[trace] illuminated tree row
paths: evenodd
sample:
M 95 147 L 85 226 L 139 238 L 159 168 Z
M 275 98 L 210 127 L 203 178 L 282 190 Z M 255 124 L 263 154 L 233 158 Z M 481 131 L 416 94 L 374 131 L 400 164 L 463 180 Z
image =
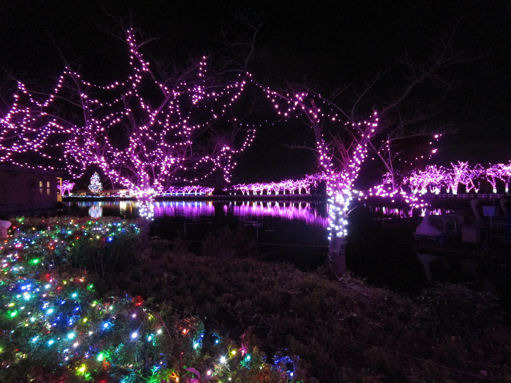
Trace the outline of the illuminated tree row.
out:
M 456 163 L 451 163 L 450 167 L 446 167 L 433 165 L 428 166 L 423 170 L 413 170 L 408 179 L 409 189 L 416 194 L 424 194 L 429 193 L 438 194 L 443 191 L 454 194 L 458 194 L 460 185 L 464 186 L 467 193 L 473 192 L 478 193 L 481 188 L 482 183 L 486 183 L 490 186 L 493 193 L 497 193 L 498 189 L 498 181 L 502 182 L 505 194 L 509 192 L 509 184 L 511 181 L 511 161 L 507 164 L 502 163 L 492 164 L 485 167 L 480 164 L 470 166 L 468 162 L 459 161 Z
M 251 146 L 260 123 L 244 122 L 244 115 L 236 107 L 249 86 L 260 90 L 271 102 L 278 116 L 285 119 L 302 118 L 312 129 L 316 142 L 320 172 L 327 178 L 328 190 L 337 190 L 341 184 L 351 187 L 367 150 L 367 143 L 374 130 L 376 116 L 371 117 L 371 122 L 350 123 L 319 95 L 311 91 L 291 93 L 275 91 L 256 82 L 249 73 L 239 74 L 229 81 L 214 75 L 209 75 L 206 56 L 193 68 L 189 68 L 175 81 L 160 81 L 141 52 L 133 30 L 129 28 L 126 38 L 129 54 L 129 75 L 123 80 L 118 80 L 105 85 L 98 85 L 86 80 L 77 72 L 67 67 L 58 79 L 55 88 L 41 100 L 38 92 L 31 91 L 20 81 L 11 108 L 0 120 L 0 161 L 22 166 L 47 169 L 64 168 L 75 178 L 82 176 L 88 168 L 95 167 L 116 186 L 121 187 L 140 197 L 161 194 L 180 184 L 199 184 L 219 171 L 228 184 L 231 179 L 237 157 Z M 326 130 L 333 129 L 348 132 L 348 136 L 331 143 L 325 140 Z

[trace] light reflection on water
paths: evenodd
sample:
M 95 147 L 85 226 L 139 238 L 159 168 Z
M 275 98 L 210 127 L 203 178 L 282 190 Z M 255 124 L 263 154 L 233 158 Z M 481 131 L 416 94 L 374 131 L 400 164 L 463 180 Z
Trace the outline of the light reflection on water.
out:
M 174 217 L 184 217 L 188 219 L 197 220 L 203 217 L 212 217 L 216 215 L 215 205 L 221 205 L 225 214 L 231 214 L 242 219 L 246 219 L 252 217 L 257 218 L 270 217 L 302 221 L 307 224 L 326 228 L 328 224 L 328 217 L 324 204 L 311 202 L 277 201 L 262 201 L 234 201 L 224 202 L 202 201 L 156 201 L 151 203 L 151 210 L 156 218 L 165 216 Z M 134 201 L 79 201 L 79 202 L 66 202 L 68 209 L 78 208 L 81 214 L 96 218 L 106 215 L 111 216 L 119 216 L 127 218 L 135 218 L 140 216 L 141 203 Z M 388 218 L 399 218 L 403 219 L 425 215 L 426 209 L 399 208 L 386 206 L 368 206 L 370 212 L 377 216 Z M 443 215 L 452 212 L 447 209 L 434 209 L 429 212 L 433 215 Z
M 452 210 L 440 208 L 430 209 L 420 208 L 422 209 L 406 208 L 400 208 L 385 206 L 368 206 L 370 212 L 377 215 L 385 217 L 400 218 L 405 219 L 419 216 L 424 217 L 429 209 L 430 215 L 445 215 L 453 212 Z
M 233 214 L 240 217 L 277 217 L 289 220 L 300 220 L 309 225 L 317 225 L 323 227 L 328 226 L 328 218 L 320 212 L 318 208 L 308 203 L 302 202 L 292 203 L 294 202 L 262 201 L 244 201 L 240 203 L 230 202 L 224 206 L 224 212 Z
M 235 201 L 215 203 L 211 201 L 154 201 L 152 207 L 155 218 L 166 216 L 173 217 L 184 217 L 195 221 L 203 217 L 213 217 L 217 212 L 215 205 L 220 206 L 225 214 L 231 214 L 241 219 L 270 217 L 302 221 L 308 225 L 327 227 L 328 221 L 323 205 L 308 202 L 256 201 Z M 140 216 L 140 203 L 133 201 L 87 201 L 85 202 L 67 202 L 68 208 L 78 207 L 81 213 L 87 212 L 90 217 L 97 218 L 106 215 L 133 218 Z
M 321 265 L 328 251 L 327 231 L 328 225 L 327 207 L 325 203 L 286 201 L 182 201 L 154 201 L 149 207 L 155 218 L 168 217 L 182 218 L 169 221 L 183 229 L 183 238 L 192 241 L 202 241 L 207 233 L 218 229 L 218 225 L 224 225 L 223 217 L 230 217 L 252 229 L 257 241 L 265 246 L 265 253 L 282 260 L 299 265 L 305 268 Z M 446 260 L 428 257 L 424 260 L 424 254 L 417 257 L 413 253 L 404 255 L 397 263 L 391 258 L 382 264 L 381 259 L 375 257 L 374 264 L 370 254 L 364 259 L 363 263 L 352 270 L 365 278 L 375 278 L 371 269 L 379 269 L 377 283 L 393 286 L 393 281 L 403 279 L 402 270 L 403 265 L 407 265 L 408 269 L 413 271 L 418 264 L 426 280 L 450 280 L 450 275 L 456 275 L 458 265 L 444 264 Z M 137 218 L 147 206 L 141 206 L 135 201 L 92 201 L 82 202 L 75 201 L 66 203 L 68 214 L 98 218 L 102 216 L 118 216 L 126 218 Z M 384 206 L 367 206 L 371 216 L 377 220 L 385 221 L 389 219 L 403 220 L 403 224 L 417 224 L 421 221 L 408 219 L 424 216 L 426 210 L 415 210 Z M 412 274 L 403 284 L 407 286 L 408 280 L 416 281 L 417 286 L 422 288 L 421 271 L 416 271 L 420 274 Z M 452 210 L 442 209 L 434 209 L 429 212 L 434 215 L 449 214 Z M 401 287 L 406 290 L 410 287 Z

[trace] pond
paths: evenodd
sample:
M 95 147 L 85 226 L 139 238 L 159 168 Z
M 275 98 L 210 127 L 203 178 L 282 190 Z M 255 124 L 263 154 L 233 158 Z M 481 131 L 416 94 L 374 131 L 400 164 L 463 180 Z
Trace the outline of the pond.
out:
M 150 234 L 171 240 L 178 238 L 193 252 L 202 252 L 206 239 L 209 247 L 213 238 L 233 238 L 244 243 L 243 251 L 251 252 L 249 244 L 253 244 L 259 256 L 269 261 L 290 263 L 303 270 L 313 270 L 325 264 L 328 250 L 327 228 L 328 224 L 326 203 L 309 201 L 211 201 L 155 201 L 150 208 L 155 216 L 151 224 Z M 365 207 L 361 205 L 354 210 L 350 218 L 348 244 L 348 270 L 372 283 L 390 287 L 403 292 L 414 293 L 435 281 L 466 282 L 478 287 L 487 287 L 489 275 L 481 265 L 473 260 L 450 260 L 417 253 L 412 234 L 425 212 L 382 206 Z M 91 217 L 112 216 L 127 218 L 138 218 L 140 207 L 136 201 L 65 201 L 66 214 Z M 451 212 L 445 209 L 437 209 L 432 212 L 439 215 Z
M 229 230 L 245 236 L 247 240 L 252 240 L 266 257 L 272 260 L 292 263 L 303 269 L 316 268 L 325 262 L 328 247 L 326 207 L 324 203 L 277 201 L 188 201 L 155 201 L 152 207 L 154 218 L 151 224 L 151 234 L 171 240 L 177 237 L 187 242 L 191 250 L 200 252 L 203 241 L 210 235 L 214 235 L 223 230 Z M 139 218 L 140 205 L 135 201 L 95 202 L 74 202 L 66 202 L 67 214 L 78 216 L 117 216 L 125 218 Z

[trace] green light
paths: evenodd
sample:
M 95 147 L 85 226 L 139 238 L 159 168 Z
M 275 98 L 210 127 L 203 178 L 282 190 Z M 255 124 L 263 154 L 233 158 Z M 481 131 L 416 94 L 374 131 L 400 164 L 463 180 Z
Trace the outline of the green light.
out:
M 40 258 L 32 258 L 29 262 L 29 264 L 34 266 L 39 264 L 41 262 Z
M 97 355 L 96 359 L 98 362 L 102 362 L 105 358 L 105 356 L 103 352 L 101 352 Z
M 13 318 L 15 318 L 17 316 L 18 312 L 17 310 L 11 310 L 7 312 L 8 316 L 8 317 Z

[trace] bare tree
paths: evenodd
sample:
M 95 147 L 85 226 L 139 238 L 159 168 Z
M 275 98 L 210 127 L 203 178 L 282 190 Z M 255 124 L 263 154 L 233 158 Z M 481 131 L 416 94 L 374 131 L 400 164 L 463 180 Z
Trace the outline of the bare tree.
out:
M 326 99 L 337 108 L 338 112 L 351 121 L 355 121 L 374 109 L 378 110 L 380 118 L 380 127 L 377 136 L 369 142 L 372 155 L 380 160 L 393 191 L 399 188 L 403 175 L 417 165 L 417 161 L 430 159 L 436 152 L 435 144 L 442 135 L 454 132 L 454 125 L 443 116 L 444 102 L 454 85 L 453 80 L 449 77 L 454 67 L 479 59 L 455 48 L 452 42 L 456 31 L 435 41 L 435 51 L 430 57 L 414 59 L 407 52 L 396 66 L 380 72 L 371 79 L 366 81 L 358 88 L 352 84 L 333 91 Z

